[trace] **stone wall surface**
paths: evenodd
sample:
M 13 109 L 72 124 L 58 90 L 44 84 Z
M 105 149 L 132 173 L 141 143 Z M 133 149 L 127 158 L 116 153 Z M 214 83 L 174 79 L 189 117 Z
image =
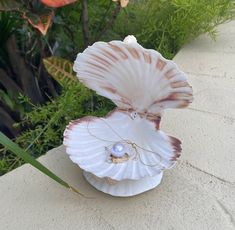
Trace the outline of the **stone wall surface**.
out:
M 5 230 L 76 230 L 112 230 L 134 230 L 138 229 L 165 230 L 231 230 L 235 228 L 235 96 L 235 21 L 219 26 L 219 36 L 216 42 L 211 41 L 207 36 L 202 36 L 186 46 L 177 54 L 174 60 L 189 77 L 189 81 L 193 87 L 195 99 L 192 105 L 188 109 L 166 111 L 162 120 L 162 129 L 183 141 L 183 152 L 179 162 L 174 168 L 165 172 L 161 185 L 150 191 L 131 198 L 115 198 L 97 191 L 85 181 L 78 166 L 72 163 L 66 154 L 63 146 L 53 149 L 39 159 L 40 161 L 61 177 L 79 189 L 84 194 L 91 198 L 84 198 L 65 189 L 42 174 L 27 164 L 5 175 L 0 178 L 0 229 Z

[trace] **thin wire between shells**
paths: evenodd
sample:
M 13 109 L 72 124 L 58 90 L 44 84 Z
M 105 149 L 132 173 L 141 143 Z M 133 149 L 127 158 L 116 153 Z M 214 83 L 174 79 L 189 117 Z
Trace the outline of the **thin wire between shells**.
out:
M 158 153 L 144 148 L 129 140 L 127 140 L 121 137 L 113 128 L 113 127 L 108 124 L 104 119 L 100 118 L 97 119 L 99 119 L 103 122 L 104 122 L 107 127 L 119 138 L 125 143 L 129 145 L 134 149 L 136 154 L 135 157 L 136 159 L 138 156 L 139 161 L 144 165 L 150 167 L 155 167 L 161 163 L 162 161 L 162 156 Z M 144 151 L 152 153 L 158 156 L 160 160 L 159 161 L 159 162 L 153 165 L 144 163 L 137 148 L 138 148 Z M 114 143 L 118 141 L 109 140 L 98 137 L 90 131 L 89 127 L 90 123 L 90 121 L 88 121 L 87 124 L 87 132 L 93 137 L 94 137 L 99 140 L 106 142 L 110 142 Z

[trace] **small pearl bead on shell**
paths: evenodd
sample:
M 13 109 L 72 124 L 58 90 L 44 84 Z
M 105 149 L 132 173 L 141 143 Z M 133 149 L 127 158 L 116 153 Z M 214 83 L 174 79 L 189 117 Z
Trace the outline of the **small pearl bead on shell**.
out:
M 122 157 L 124 156 L 126 151 L 125 146 L 121 143 L 119 142 L 113 145 L 111 150 L 112 156 L 117 157 Z

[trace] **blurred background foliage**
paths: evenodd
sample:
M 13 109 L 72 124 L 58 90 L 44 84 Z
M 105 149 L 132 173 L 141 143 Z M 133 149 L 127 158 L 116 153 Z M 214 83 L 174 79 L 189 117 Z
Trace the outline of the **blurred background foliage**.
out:
M 122 1 L 102 0 L 67 0 L 65 5 L 61 5 L 61 0 L 0 0 L 0 130 L 14 140 L 23 148 L 29 151 L 31 155 L 37 157 L 62 143 L 63 130 L 70 120 L 87 115 L 103 116 L 115 106 L 110 101 L 97 95 L 79 83 L 72 70 L 72 63 L 78 53 L 83 51 L 87 46 L 99 40 L 108 41 L 117 39 L 121 40 L 129 34 L 135 35 L 139 43 L 148 48 L 156 49 L 169 59 L 173 58 L 183 45 L 203 33 L 208 33 L 214 40 L 216 36 L 216 26 L 235 18 L 235 1 L 231 0 L 130 0 L 126 7 L 121 6 Z M 5 173 L 22 164 L 22 160 L 7 151 L 4 147 L 0 147 L 0 175 Z

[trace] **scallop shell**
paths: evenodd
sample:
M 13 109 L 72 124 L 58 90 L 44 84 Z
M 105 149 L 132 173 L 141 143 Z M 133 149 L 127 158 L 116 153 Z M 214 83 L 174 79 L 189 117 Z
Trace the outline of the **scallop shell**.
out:
M 116 109 L 109 114 L 106 118 L 90 117 L 86 117 L 71 122 L 67 127 L 64 133 L 64 144 L 71 160 L 78 165 L 84 170 L 91 173 L 100 178 L 104 178 L 107 177 L 117 181 L 128 180 L 138 180 L 147 177 L 152 177 L 160 173 L 165 169 L 171 168 L 175 163 L 180 154 L 181 149 L 180 145 L 181 143 L 178 139 L 168 136 L 163 132 L 157 129 L 158 123 L 141 117 L 137 114 L 132 114 L 128 112 Z M 121 142 L 125 144 L 127 149 L 127 154 L 130 156 L 129 160 L 119 163 L 115 163 L 109 160 L 110 156 L 106 149 L 118 142 Z
M 133 196 L 144 192 L 154 188 L 160 184 L 163 174 L 163 172 L 152 177 L 146 177 L 139 180 L 124 180 L 120 181 L 117 183 L 110 183 L 108 180 L 104 179 L 100 179 L 96 177 L 92 174 L 84 171 L 83 174 L 87 181 L 98 190 L 111 195 L 114 196 L 124 197 Z
M 139 45 L 133 37 L 128 37 L 123 41 L 97 42 L 90 46 L 82 53 L 78 54 L 77 58 L 74 64 L 74 71 L 77 72 L 77 76 L 81 82 L 85 84 L 89 88 L 95 90 L 97 93 L 110 99 L 120 108 L 125 109 L 131 109 L 140 113 L 157 114 L 162 110 L 168 108 L 180 108 L 185 107 L 192 102 L 192 87 L 188 84 L 186 76 L 177 66 L 173 61 L 165 59 L 161 54 L 154 50 L 150 49 L 146 49 Z
M 177 139 L 167 135 L 159 129 L 160 115 L 163 109 L 172 108 L 181 108 L 187 106 L 193 99 L 191 86 L 188 84 L 186 76 L 173 61 L 163 58 L 161 54 L 154 50 L 144 48 L 138 44 L 134 36 L 129 36 L 123 41 L 97 42 L 78 55 L 74 65 L 74 69 L 80 81 L 89 88 L 94 90 L 99 94 L 112 100 L 119 107 L 103 118 L 89 116 L 70 122 L 64 133 L 64 145 L 72 161 L 80 166 L 84 171 L 84 175 L 88 182 L 100 191 L 116 196 L 132 196 L 156 187 L 161 181 L 163 170 L 170 168 L 174 165 L 181 152 L 181 142 Z M 115 148 L 117 143 L 121 146 L 121 154 L 115 155 Z M 123 146 L 126 151 L 122 151 Z

